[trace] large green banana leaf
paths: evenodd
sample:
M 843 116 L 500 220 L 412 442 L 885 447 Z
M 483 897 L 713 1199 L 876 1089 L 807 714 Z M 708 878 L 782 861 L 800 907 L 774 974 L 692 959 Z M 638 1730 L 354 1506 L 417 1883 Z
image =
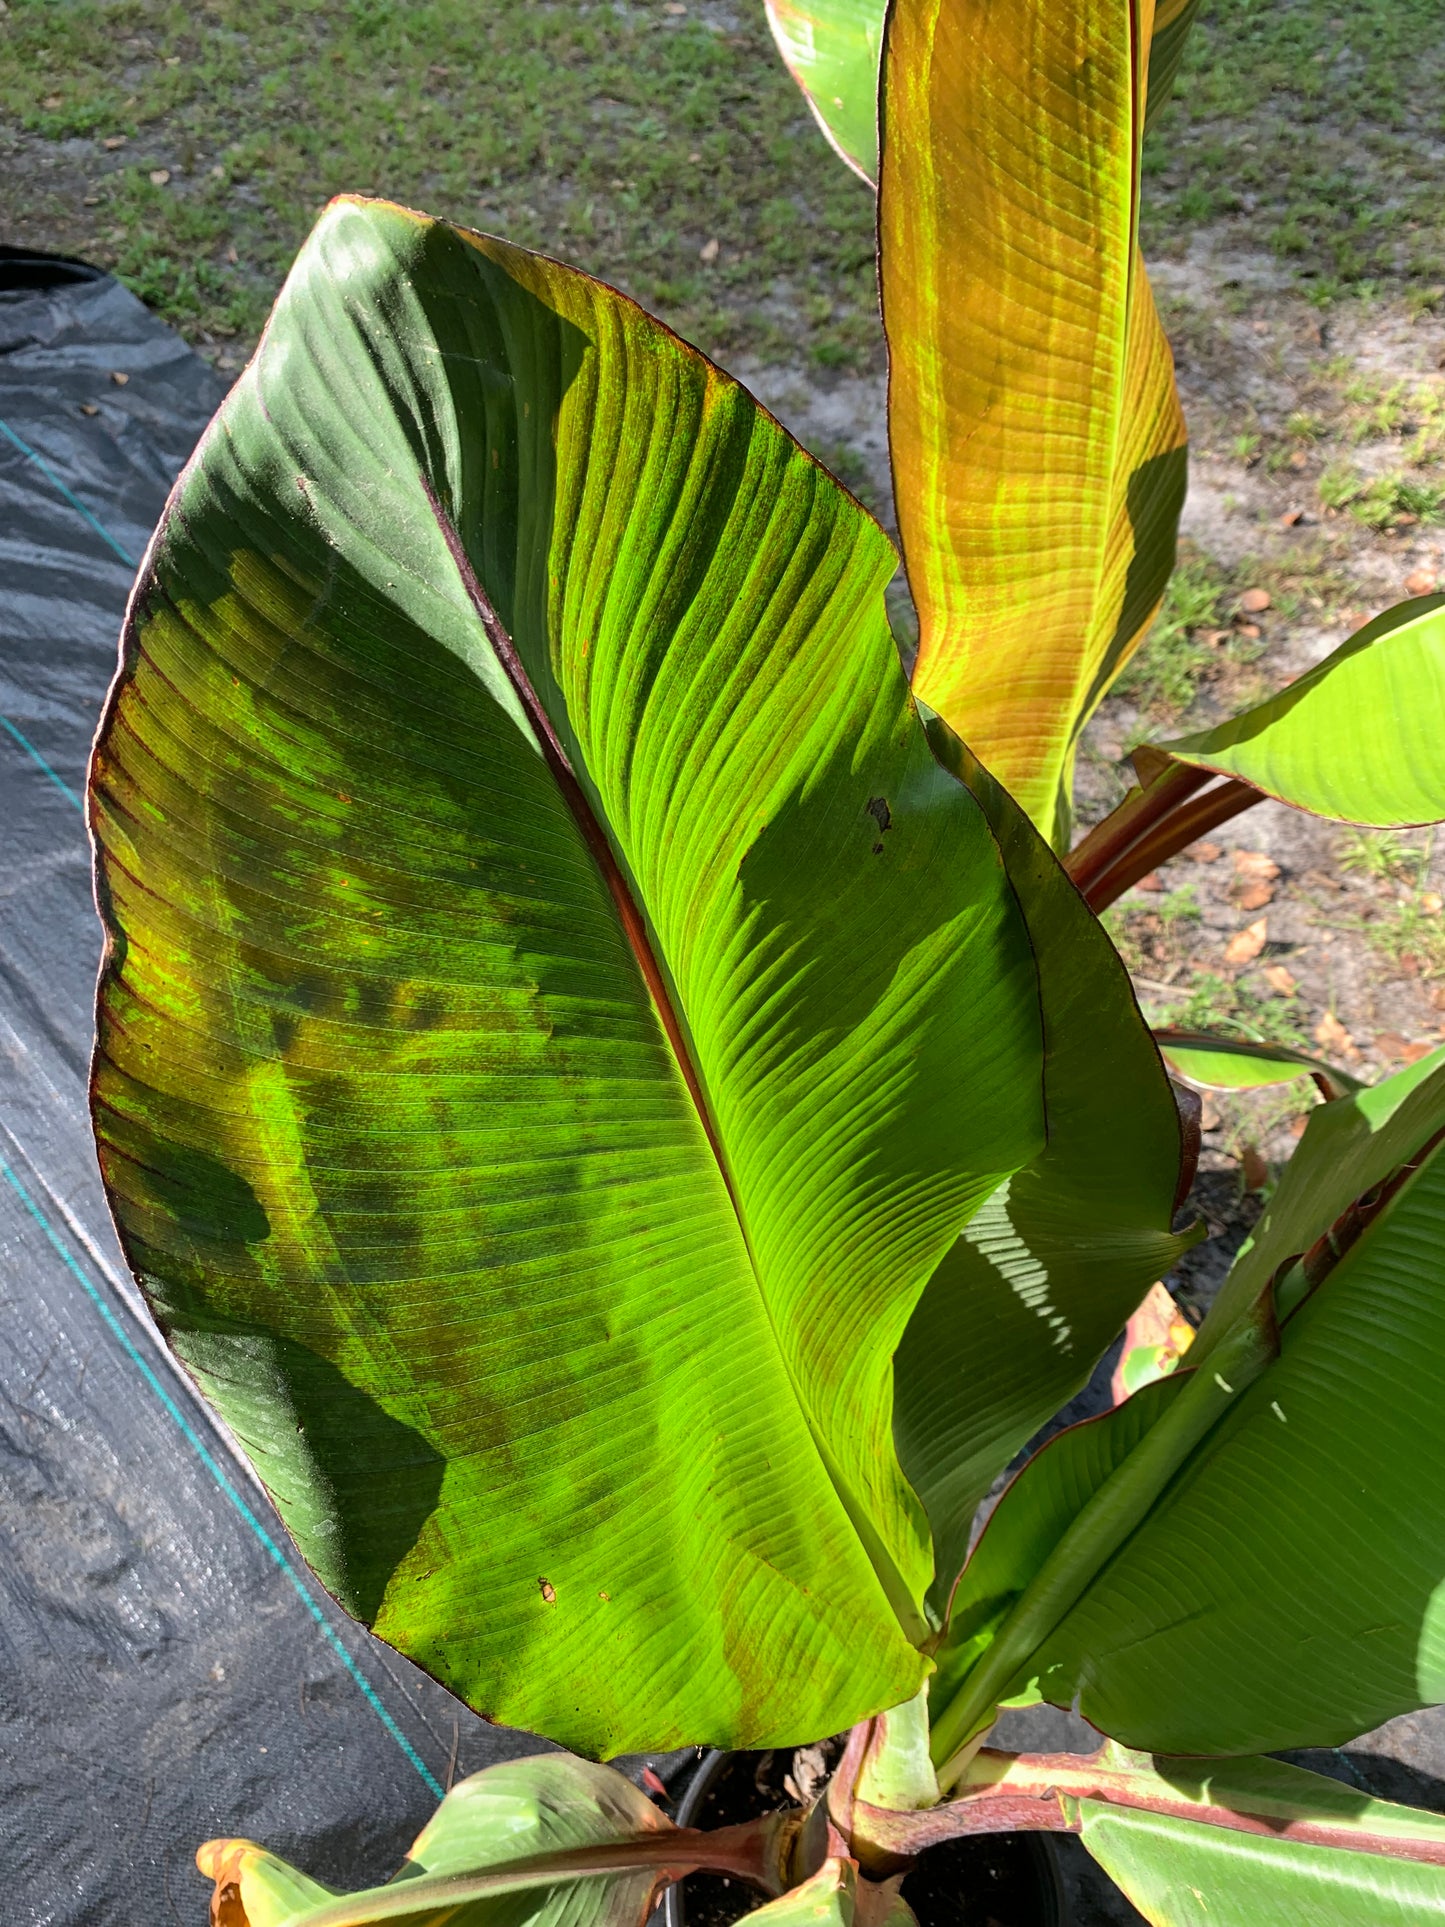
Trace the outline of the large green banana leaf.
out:
M 1078 1703 L 1087 1718 L 1130 1744 L 1168 1753 L 1222 1754 L 1340 1743 L 1398 1713 L 1445 1698 L 1445 1489 L 1437 1473 L 1445 1451 L 1445 1290 L 1445 1154 L 1437 1111 L 1405 1154 L 1419 1165 L 1372 1207 L 1378 1177 L 1362 1158 L 1353 1183 L 1366 1197 L 1366 1216 L 1334 1234 L 1342 1255 L 1283 1325 L 1280 1355 L 1238 1398 L 1174 1483 L 1030 1663 L 1047 1698 Z M 1190 1376 L 1225 1380 L 1227 1339 L 1221 1338 Z M 1298 1252 L 1330 1227 L 1325 1216 L 1286 1241 Z M 1322 1117 L 1363 1100 L 1339 1100 Z M 1432 1080 L 1437 1105 L 1445 1074 Z
M 1172 565 L 1187 459 L 1171 358 L 1135 240 L 1151 0 L 1080 0 L 1079 5 L 970 7 L 942 0 L 894 0 L 884 61 L 879 231 L 883 311 L 890 351 L 890 431 L 899 525 L 921 635 L 914 684 L 1060 848 L 1068 841 L 1073 759 L 1082 726 L 1152 620 Z
M 976 1214 L 929 1284 L 903 1336 L 896 1363 L 894 1429 L 904 1470 L 927 1510 L 935 1544 L 934 1611 L 941 1616 L 966 1553 L 975 1509 L 1002 1468 L 1045 1421 L 1079 1389 L 1150 1286 L 1198 1235 L 1170 1233 L 1181 1154 L 1178 1110 L 1116 950 L 1024 813 L 936 717 L 928 725 L 936 751 L 978 797 L 999 840 L 1035 948 L 1044 1021 L 1046 1146 L 1040 1155 L 996 1192 Z
M 453 1786 L 414 1844 L 400 1872 L 384 1885 L 343 1895 L 323 1885 L 254 1843 L 243 1839 L 215 1839 L 198 1850 L 197 1865 L 216 1885 L 215 1919 L 221 1927 L 370 1927 L 371 1923 L 403 1921 L 410 1927 L 640 1927 L 667 1872 L 660 1861 L 611 1871 L 588 1849 L 617 1849 L 627 1842 L 664 1853 L 685 1837 L 638 1789 L 616 1772 L 556 1753 L 518 1759 L 485 1769 Z
M 108 936 L 93 1101 L 104 1174 L 128 1255 L 176 1349 L 251 1456 L 305 1554 L 347 1608 L 489 1715 L 591 1751 L 808 1740 L 913 1695 L 921 1682 L 932 1544 L 892 1445 L 893 1353 L 920 1292 L 977 1204 L 1043 1144 L 1039 989 L 1028 937 L 985 812 L 929 751 L 883 612 L 895 554 L 877 525 L 735 384 L 613 290 L 550 261 L 375 202 L 333 204 L 298 259 L 260 348 L 179 484 L 137 590 L 93 768 L 91 804 Z
M 1376 617 L 1316 667 L 1266 701 L 1216 727 L 1144 750 L 1139 772 L 1146 782 L 1169 759 L 1217 771 L 1318 815 L 1376 826 L 1416 825 L 1445 819 L 1445 756 L 1441 753 L 1440 720 L 1445 713 L 1445 594 L 1407 600 Z
M 841 157 L 868 182 L 876 182 L 878 167 L 878 125 L 877 102 L 887 0 L 764 0 L 769 25 L 784 61 L 803 92 L 824 133 Z M 1169 98 L 1200 0 L 1157 0 L 1150 39 L 1145 132 L 1151 130 Z

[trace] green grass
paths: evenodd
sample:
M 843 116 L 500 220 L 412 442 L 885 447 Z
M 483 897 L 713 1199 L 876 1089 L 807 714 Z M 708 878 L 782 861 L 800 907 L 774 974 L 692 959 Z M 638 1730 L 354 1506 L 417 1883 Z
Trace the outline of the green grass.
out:
M 1234 571 L 1225 570 L 1210 557 L 1185 547 L 1167 588 L 1161 609 L 1144 641 L 1113 684 L 1113 693 L 1135 704 L 1144 715 L 1156 718 L 1174 717 L 1187 709 L 1203 683 L 1231 675 L 1260 656 L 1264 644 L 1227 626 L 1237 590 L 1262 577 L 1263 571 L 1247 562 Z M 1275 591 L 1277 611 L 1287 613 L 1287 592 Z
M 73 210 L 64 239 L 105 263 L 191 337 L 254 339 L 285 269 L 320 204 L 339 190 L 379 193 L 546 250 L 616 281 L 716 356 L 801 360 L 822 371 L 880 365 L 871 196 L 832 156 L 772 49 L 760 0 L 689 0 L 682 16 L 656 0 L 231 0 L 12 0 L 0 23 L 0 152 L 12 229 L 42 244 L 25 203 Z M 1211 0 L 1193 37 L 1175 100 L 1147 147 L 1144 241 L 1150 251 L 1184 247 L 1204 224 L 1222 223 L 1240 243 L 1267 246 L 1323 296 L 1402 278 L 1422 311 L 1445 300 L 1445 207 L 1434 150 L 1445 128 L 1445 39 L 1434 0 Z
M 1196 970 L 1189 984 L 1183 987 L 1177 999 L 1164 1001 L 1151 1012 L 1151 1021 L 1162 1026 L 1199 1030 L 1302 1049 L 1312 1049 L 1302 1029 L 1294 1001 L 1259 990 L 1248 977 L 1229 978 L 1204 970 Z
M 1445 44 L 1439 0 L 1209 0 L 1193 33 L 1173 103 L 1145 149 L 1145 252 L 1184 248 L 1201 226 L 1222 222 L 1236 245 L 1267 248 L 1323 299 L 1379 281 L 1438 282 L 1445 273 L 1445 197 L 1440 196 L 1438 146 L 1445 127 Z M 1428 305 L 1441 296 L 1437 288 L 1420 290 Z
M 1346 510 L 1355 518 L 1376 530 L 1419 523 L 1432 526 L 1445 518 L 1445 485 L 1397 471 L 1369 479 L 1345 465 L 1333 465 L 1320 477 L 1319 494 L 1327 509 Z
M 1204 637 L 1216 631 L 1230 582 L 1207 557 L 1182 557 L 1169 582 L 1162 607 L 1145 640 L 1114 683 L 1114 694 L 1135 702 L 1141 710 L 1151 713 L 1178 711 L 1188 706 L 1200 677 L 1212 667 L 1216 650 Z
M 711 353 L 808 360 L 821 369 L 871 365 L 881 354 L 873 259 L 873 196 L 828 150 L 773 49 L 758 0 L 693 0 L 680 18 L 657 0 L 612 6 L 576 0 L 208 0 L 185 6 L 162 0 L 12 0 L 0 26 L 0 120 L 33 141 L 84 143 L 58 152 L 77 175 L 73 200 L 92 199 L 88 249 L 187 334 L 255 337 L 292 256 L 322 203 L 338 191 L 377 193 L 556 254 L 622 286 Z M 698 257 L 711 240 L 721 244 L 712 264 Z

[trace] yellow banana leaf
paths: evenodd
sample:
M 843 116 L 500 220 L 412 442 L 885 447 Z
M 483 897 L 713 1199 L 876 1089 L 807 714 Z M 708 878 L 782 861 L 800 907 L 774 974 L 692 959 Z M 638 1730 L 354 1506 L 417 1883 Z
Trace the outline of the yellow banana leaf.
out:
M 915 685 L 1060 846 L 1068 841 L 1074 751 L 1083 724 L 1148 627 L 1169 576 L 1185 482 L 1185 434 L 1170 354 L 1136 244 L 1139 166 L 1154 18 L 1153 0 L 1082 0 L 1068 7 L 1020 6 L 1000 0 L 897 0 L 890 18 L 881 105 L 880 236 L 883 307 L 890 348 L 890 428 L 900 530 L 921 632 Z M 1190 11 L 1169 0 L 1160 25 Z

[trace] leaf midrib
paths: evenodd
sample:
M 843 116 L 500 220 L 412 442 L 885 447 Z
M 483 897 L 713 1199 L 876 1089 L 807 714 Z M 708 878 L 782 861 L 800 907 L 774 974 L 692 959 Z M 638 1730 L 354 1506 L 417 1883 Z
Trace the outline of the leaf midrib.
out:
M 532 684 L 516 646 L 488 596 L 452 522 L 424 473 L 419 482 L 471 605 L 522 708 L 538 748 L 600 870 L 714 1156 L 746 1253 L 760 1307 L 772 1337 L 775 1352 L 826 1477 L 906 1639 L 917 1647 L 932 1634 L 864 1502 L 855 1496 L 816 1424 L 779 1333 L 744 1213 L 692 1051 L 642 913 L 611 843 Z

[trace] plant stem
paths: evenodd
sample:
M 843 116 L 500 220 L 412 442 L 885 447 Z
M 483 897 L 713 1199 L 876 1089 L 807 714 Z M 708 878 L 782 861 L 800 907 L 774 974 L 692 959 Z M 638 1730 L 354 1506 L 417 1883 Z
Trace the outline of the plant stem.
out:
M 613 1842 L 530 1857 L 475 1873 L 398 1880 L 391 1888 L 342 1897 L 308 1915 L 307 1927 L 370 1927 L 370 1923 L 435 1912 L 438 1916 L 476 1901 L 535 1888 L 650 1869 L 672 1881 L 700 1868 L 727 1873 L 775 1894 L 784 1890 L 773 1863 L 776 1826 L 752 1822 L 710 1832 L 671 1827 L 632 1841 Z
M 1275 1840 L 1365 1852 L 1445 1867 L 1445 1829 L 1437 1815 L 1368 1802 L 1364 1818 L 1349 1812 L 1349 1794 L 1314 1776 L 1269 1760 L 1155 1760 L 1106 1743 L 1096 1755 L 1011 1755 L 984 1748 L 970 1765 L 960 1796 L 926 1812 L 906 1813 L 864 1807 L 858 1810 L 855 1843 L 883 1869 L 897 1869 L 944 1840 L 990 1833 L 1021 1831 L 1080 1832 L 1084 1801 L 1161 1815 Z
M 1271 1361 L 1277 1350 L 1277 1335 L 1270 1306 L 1262 1302 L 1221 1343 L 1205 1369 L 1194 1372 L 1169 1409 L 1088 1501 L 1005 1617 L 995 1637 L 952 1699 L 932 1717 L 932 1751 L 943 1787 L 953 1784 L 968 1762 L 958 1757 L 971 1739 L 991 1722 L 998 1703 L 1019 1673 L 1139 1524 L 1192 1451 Z
M 1262 799 L 1262 792 L 1234 777 L 1215 784 L 1214 772 L 1182 763 L 1172 763 L 1142 788 L 1131 788 L 1121 804 L 1086 836 L 1064 860 L 1065 869 L 1093 910 L 1102 910 L 1134 882 L 1221 823 Z M 1213 783 L 1202 797 L 1195 793 Z

